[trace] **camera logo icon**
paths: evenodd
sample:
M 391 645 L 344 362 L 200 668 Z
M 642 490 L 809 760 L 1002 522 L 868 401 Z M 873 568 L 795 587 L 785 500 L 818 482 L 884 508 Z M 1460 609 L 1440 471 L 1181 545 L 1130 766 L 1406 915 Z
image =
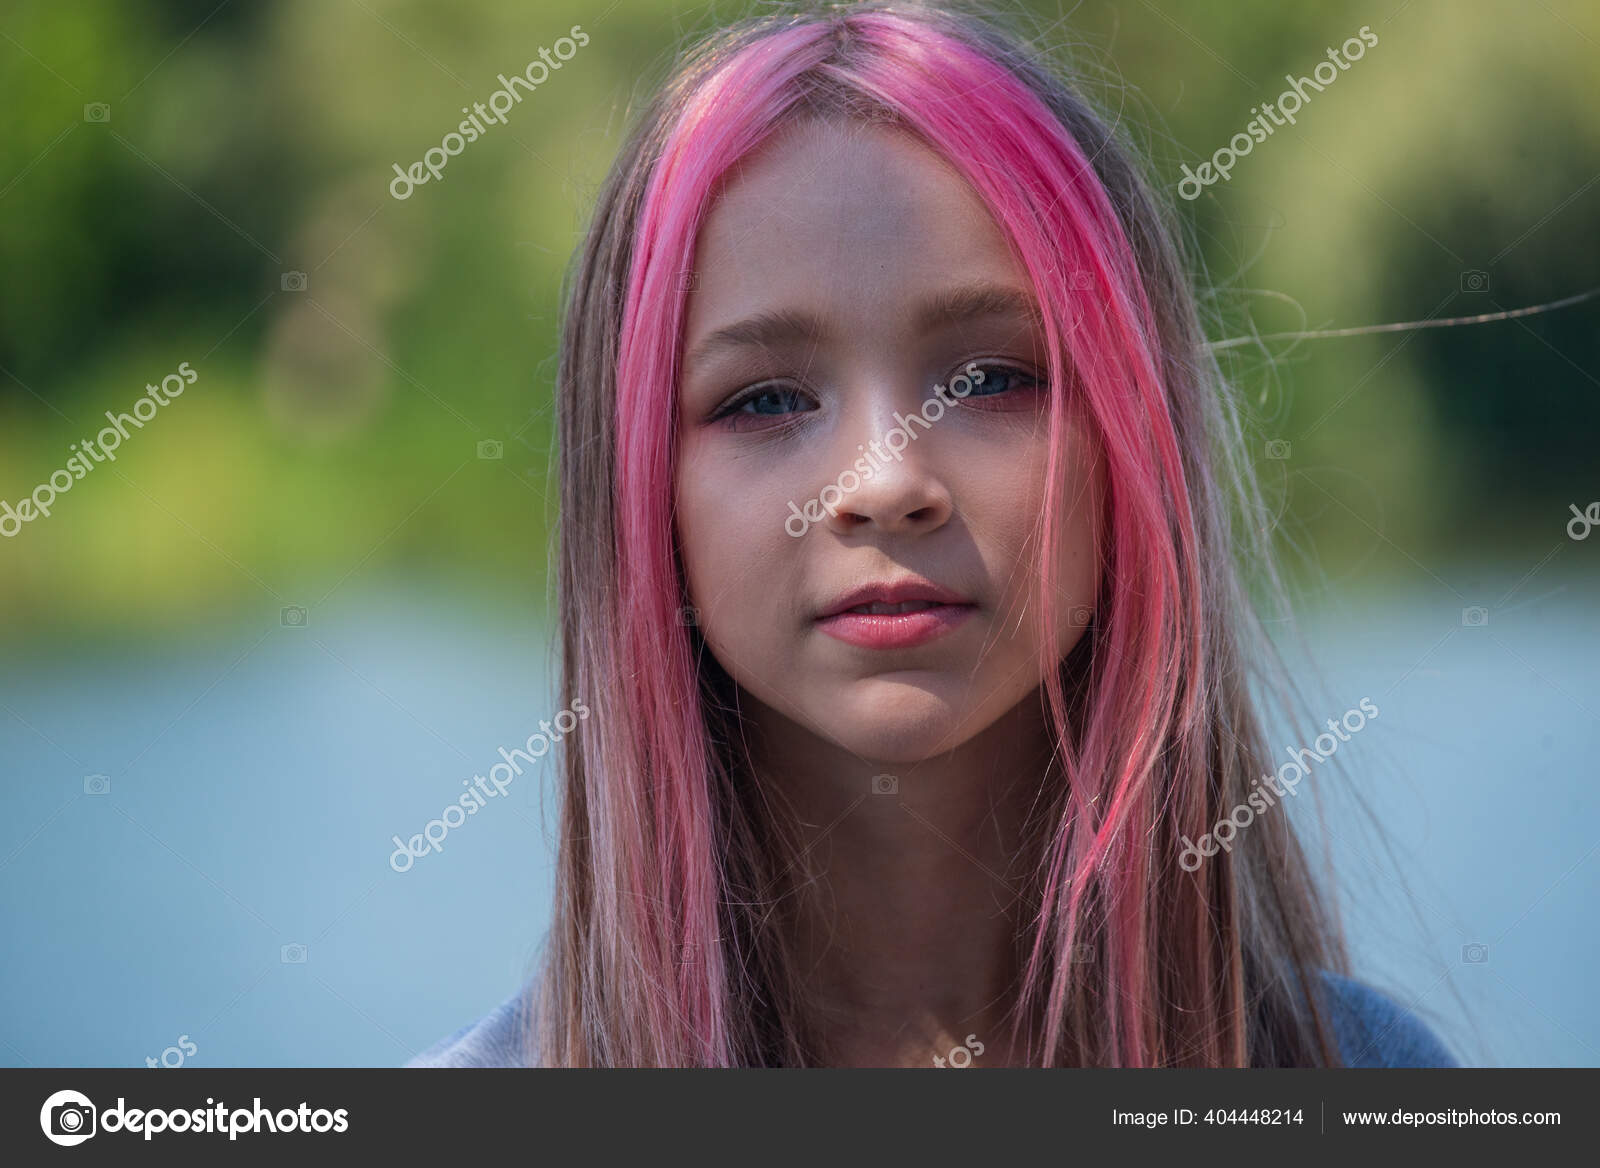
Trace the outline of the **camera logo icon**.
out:
M 305 627 L 307 623 L 307 610 L 302 606 L 286 606 L 280 610 L 280 619 L 283 627 Z
M 1087 291 L 1093 287 L 1093 274 L 1085 269 L 1074 270 L 1069 280 L 1070 289 L 1081 291 Z
M 875 795 L 894 795 L 898 793 L 898 777 L 890 774 L 880 774 L 873 777 L 871 781 L 871 792 Z
M 699 272 L 691 270 L 685 270 L 678 273 L 678 286 L 680 290 L 696 290 L 699 286 Z
M 280 283 L 281 290 L 285 292 L 303 292 L 307 290 L 308 282 L 307 273 L 300 271 L 291 270 L 282 273 Z
M 487 439 L 489 440 L 480 440 L 477 444 L 477 457 L 481 460 L 500 460 L 503 456 L 503 443 L 498 440 Z
M 97 102 L 85 104 L 83 112 L 83 120 L 88 123 L 108 123 L 111 119 L 111 108 L 108 103 Z
M 1481 943 L 1470 943 L 1462 946 L 1462 964 L 1487 964 L 1489 960 L 1489 947 Z
M 693 626 L 699 624 L 699 612 L 697 608 L 690 606 L 685 606 L 677 609 L 677 623 L 683 626 Z
M 1089 606 L 1079 605 L 1072 608 L 1069 614 L 1069 623 L 1074 627 L 1086 627 L 1092 622 L 1094 615 L 1094 609 Z
M 1462 625 L 1468 627 L 1477 627 L 1487 625 L 1489 616 L 1488 612 L 1485 608 L 1478 606 L 1473 606 L 1462 609 Z
M 1266 442 L 1266 455 L 1269 459 L 1280 460 L 1287 460 L 1291 454 L 1291 444 L 1288 440 L 1274 439 Z
M 307 947 L 302 944 L 293 943 L 281 946 L 280 955 L 280 962 L 286 964 L 304 964 L 307 960 Z
M 1490 276 L 1488 272 L 1480 270 L 1468 270 L 1462 272 L 1460 278 L 1460 292 L 1485 292 L 1490 290 Z
M 102 774 L 93 774 L 84 777 L 84 794 L 89 795 L 108 795 L 112 786 L 109 776 Z
M 41 1107 L 40 1120 L 42 1131 L 50 1141 L 61 1146 L 76 1146 L 95 1135 L 97 1128 L 97 1111 L 94 1104 L 83 1094 L 69 1089 L 52 1093 Z

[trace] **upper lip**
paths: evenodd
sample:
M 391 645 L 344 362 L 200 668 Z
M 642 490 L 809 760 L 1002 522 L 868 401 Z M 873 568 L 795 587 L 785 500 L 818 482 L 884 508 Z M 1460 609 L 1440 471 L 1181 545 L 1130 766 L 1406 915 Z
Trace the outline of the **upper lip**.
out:
M 858 587 L 843 594 L 825 606 L 818 619 L 835 616 L 857 606 L 874 603 L 896 604 L 911 601 L 925 601 L 956 605 L 973 603 L 970 599 L 925 579 L 913 576 L 890 581 L 877 582 Z

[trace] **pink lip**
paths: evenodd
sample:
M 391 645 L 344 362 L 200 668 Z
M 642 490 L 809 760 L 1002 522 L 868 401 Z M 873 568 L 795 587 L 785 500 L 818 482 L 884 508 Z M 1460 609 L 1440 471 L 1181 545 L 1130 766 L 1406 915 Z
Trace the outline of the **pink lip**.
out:
M 842 641 L 859 647 L 884 650 L 909 648 L 926 643 L 956 628 L 975 611 L 975 605 L 966 598 L 920 578 L 910 578 L 899 582 L 871 585 L 854 590 L 833 602 L 817 620 L 819 630 Z M 929 602 L 930 607 L 916 611 L 887 614 L 857 613 L 848 610 L 873 603 L 898 604 L 913 601 Z

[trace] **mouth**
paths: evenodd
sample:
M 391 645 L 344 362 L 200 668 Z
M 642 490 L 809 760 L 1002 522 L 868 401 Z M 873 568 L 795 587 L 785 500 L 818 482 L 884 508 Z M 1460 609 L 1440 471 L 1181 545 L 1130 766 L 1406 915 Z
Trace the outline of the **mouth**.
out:
M 921 645 L 952 631 L 976 611 L 976 603 L 928 581 L 914 580 L 892 584 L 874 585 L 849 593 L 832 604 L 816 621 L 819 631 L 856 647 L 881 650 L 906 649 Z
M 897 603 L 873 602 L 857 605 L 843 611 L 847 613 L 881 616 L 924 611 L 933 608 L 942 606 L 940 602 L 924 600 L 913 600 Z

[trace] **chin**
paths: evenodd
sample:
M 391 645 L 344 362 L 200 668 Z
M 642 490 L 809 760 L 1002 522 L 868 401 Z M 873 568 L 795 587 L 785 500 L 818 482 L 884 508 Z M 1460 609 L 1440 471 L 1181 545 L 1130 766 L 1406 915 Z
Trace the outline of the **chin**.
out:
M 979 712 L 961 683 L 951 680 L 945 684 L 872 678 L 842 688 L 833 703 L 839 715 L 825 719 L 817 731 L 862 758 L 881 763 L 914 764 L 954 750 L 980 729 Z

